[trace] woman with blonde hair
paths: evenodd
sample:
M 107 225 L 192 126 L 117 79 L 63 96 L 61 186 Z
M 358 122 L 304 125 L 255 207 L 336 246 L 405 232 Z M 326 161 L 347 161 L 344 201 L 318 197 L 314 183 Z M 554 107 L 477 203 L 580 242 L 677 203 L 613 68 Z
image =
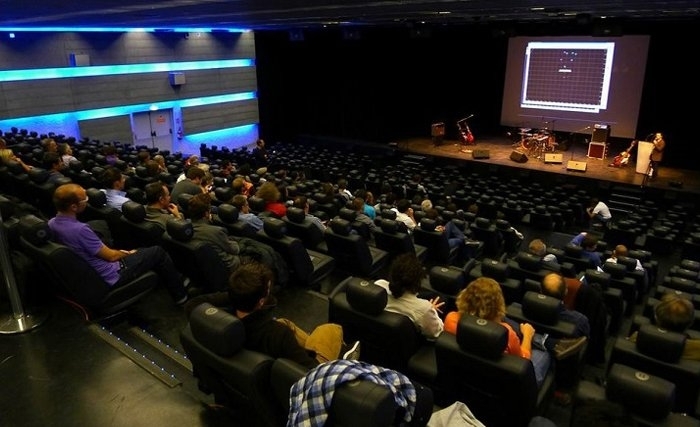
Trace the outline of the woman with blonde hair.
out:
M 464 313 L 500 324 L 508 331 L 508 340 L 504 353 L 519 356 L 532 361 L 538 385 L 542 383 L 551 362 L 549 354 L 545 351 L 532 348 L 532 341 L 535 334 L 535 328 L 530 323 L 521 323 L 519 327 L 522 339 L 518 335 L 513 326 L 506 317 L 505 301 L 499 284 L 494 279 L 486 277 L 479 277 L 473 281 L 457 295 L 456 304 L 458 310 L 448 313 L 445 319 L 445 332 L 456 334 L 459 320 Z
M 13 151 L 9 148 L 4 148 L 0 148 L 0 164 L 4 164 L 6 165 L 10 162 L 15 162 L 19 164 L 23 169 L 26 173 L 27 172 L 32 169 L 32 166 L 28 165 L 23 162 L 21 158 L 17 157 Z

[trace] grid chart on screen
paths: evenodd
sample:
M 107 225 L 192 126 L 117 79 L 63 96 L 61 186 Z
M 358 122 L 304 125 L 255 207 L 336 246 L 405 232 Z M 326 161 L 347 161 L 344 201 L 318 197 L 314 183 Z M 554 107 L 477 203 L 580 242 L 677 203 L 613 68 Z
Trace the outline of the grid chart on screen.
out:
M 527 45 L 521 101 L 521 107 L 570 111 L 598 112 L 607 108 L 607 104 L 614 51 L 614 42 L 588 43 L 562 43 L 534 42 Z

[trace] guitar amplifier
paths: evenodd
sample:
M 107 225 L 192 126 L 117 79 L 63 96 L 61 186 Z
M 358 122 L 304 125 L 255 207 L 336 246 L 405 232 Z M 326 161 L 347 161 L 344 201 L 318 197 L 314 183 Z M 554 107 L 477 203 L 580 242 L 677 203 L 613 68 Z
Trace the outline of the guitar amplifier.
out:
M 431 126 L 431 136 L 436 137 L 444 136 L 445 134 L 445 125 L 442 121 L 437 123 L 433 123 Z
M 589 145 L 587 157 L 591 158 L 604 159 L 606 156 L 606 143 L 590 142 Z

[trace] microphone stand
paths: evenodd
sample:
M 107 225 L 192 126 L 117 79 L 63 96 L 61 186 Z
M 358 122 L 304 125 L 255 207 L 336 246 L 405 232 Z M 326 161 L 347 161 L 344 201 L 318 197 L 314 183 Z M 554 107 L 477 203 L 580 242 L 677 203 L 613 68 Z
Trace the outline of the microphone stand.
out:
M 573 139 L 572 137 L 574 134 L 583 132 L 585 130 L 591 129 L 591 126 L 588 126 L 581 128 L 570 133 L 570 138 L 572 138 L 572 148 L 571 159 L 572 161 L 574 156 L 575 144 L 573 143 Z

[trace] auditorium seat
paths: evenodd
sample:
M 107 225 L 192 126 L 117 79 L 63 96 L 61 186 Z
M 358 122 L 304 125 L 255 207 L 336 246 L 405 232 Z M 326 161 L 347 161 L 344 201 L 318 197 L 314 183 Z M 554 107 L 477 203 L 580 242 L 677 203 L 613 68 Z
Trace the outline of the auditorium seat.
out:
M 118 286 L 111 286 L 106 283 L 94 268 L 70 248 L 52 240 L 50 230 L 47 222 L 32 215 L 21 217 L 19 226 L 21 247 L 25 254 L 37 262 L 37 266 L 45 273 L 45 277 L 49 280 L 48 287 L 57 294 L 75 303 L 83 312 L 87 320 L 113 315 L 124 310 L 144 297 L 158 285 L 158 276 L 153 272 L 148 272 L 129 282 Z

